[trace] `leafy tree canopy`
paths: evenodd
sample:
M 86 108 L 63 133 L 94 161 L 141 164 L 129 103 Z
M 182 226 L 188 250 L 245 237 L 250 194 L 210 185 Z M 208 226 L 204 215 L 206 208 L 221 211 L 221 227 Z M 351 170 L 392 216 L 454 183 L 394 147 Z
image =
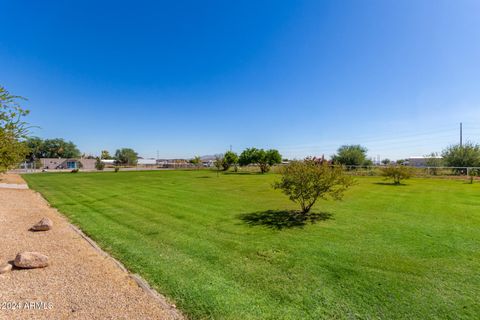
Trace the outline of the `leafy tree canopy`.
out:
M 364 147 L 360 145 L 343 145 L 338 149 L 336 154 L 332 157 L 333 163 L 340 164 L 348 166 L 354 166 L 365 165 L 367 161 L 366 154 L 368 150 Z
M 100 158 L 103 159 L 112 159 L 112 157 L 109 152 L 110 151 L 104 150 L 103 151 L 102 149 Z
M 60 138 L 42 140 L 41 138 L 35 137 L 31 137 L 26 140 L 26 143 L 30 151 L 27 157 L 30 160 L 42 158 L 77 158 L 81 156 L 80 151 L 74 143 L 70 141 L 66 141 Z
M 138 155 L 133 149 L 129 148 L 124 148 L 116 150 L 115 157 L 115 159 L 118 164 L 125 165 L 136 165 L 138 161 Z
M 401 184 L 401 180 L 408 179 L 413 175 L 412 168 L 401 165 L 389 165 L 381 168 L 381 174 L 387 179 L 393 179 L 395 185 L 399 185 Z
M 294 202 L 300 205 L 302 213 L 307 214 L 318 199 L 331 199 L 338 200 L 342 198 L 345 190 L 354 183 L 352 177 L 345 175 L 342 167 L 329 165 L 325 162 L 321 163 L 312 159 L 306 159 L 303 161 L 293 161 L 283 168 L 281 174 L 281 180 L 273 184 L 275 189 L 280 189 Z
M 237 164 L 239 159 L 237 154 L 232 151 L 228 151 L 224 153 L 223 160 L 222 167 L 223 165 L 223 170 L 226 171 L 232 166 Z
M 262 173 L 268 172 L 271 166 L 277 164 L 281 163 L 282 159 L 281 154 L 275 149 L 266 150 L 262 149 L 252 148 L 246 148 L 241 154 L 239 158 L 238 163 L 242 166 L 246 166 L 252 164 L 258 165 Z
M 189 162 L 195 166 L 195 167 L 200 168 L 201 164 L 202 164 L 201 157 L 199 156 L 195 156 L 195 157 L 189 160 Z
M 480 166 L 480 145 L 469 142 L 462 145 L 462 146 L 458 144 L 447 147 L 442 153 L 443 160 L 446 166 L 457 167 L 476 167 Z

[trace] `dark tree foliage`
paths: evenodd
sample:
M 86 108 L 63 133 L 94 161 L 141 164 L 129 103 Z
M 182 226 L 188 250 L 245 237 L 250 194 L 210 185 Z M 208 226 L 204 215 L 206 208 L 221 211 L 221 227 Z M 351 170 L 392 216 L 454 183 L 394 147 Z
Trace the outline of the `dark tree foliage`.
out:
M 335 164 L 339 164 L 347 166 L 355 166 L 366 165 L 367 160 L 366 155 L 368 150 L 364 147 L 360 145 L 343 145 L 337 150 L 337 154 L 333 155 L 332 159 Z
M 446 148 L 442 153 L 443 161 L 446 166 L 455 167 L 480 167 L 480 145 L 468 142 L 462 145 L 452 145 Z
M 223 156 L 223 163 L 222 161 L 223 170 L 226 171 L 232 166 L 236 166 L 236 165 L 238 162 L 238 155 L 232 151 L 227 151 Z
M 117 164 L 121 165 L 134 166 L 137 164 L 138 160 L 138 155 L 133 149 L 129 148 L 124 148 L 116 150 L 115 156 L 115 160 Z
M 26 140 L 26 143 L 29 149 L 29 154 L 27 155 L 27 159 L 32 160 L 42 158 L 79 158 L 81 155 L 80 151 L 74 143 L 70 141 L 66 141 L 60 138 L 42 140 L 41 138 L 35 137 L 31 137 Z
M 246 166 L 252 164 L 260 166 L 261 173 L 268 172 L 271 166 L 281 163 L 282 159 L 281 155 L 278 151 L 274 149 L 267 150 L 254 148 L 248 148 L 242 152 L 240 156 L 238 161 L 241 166 Z

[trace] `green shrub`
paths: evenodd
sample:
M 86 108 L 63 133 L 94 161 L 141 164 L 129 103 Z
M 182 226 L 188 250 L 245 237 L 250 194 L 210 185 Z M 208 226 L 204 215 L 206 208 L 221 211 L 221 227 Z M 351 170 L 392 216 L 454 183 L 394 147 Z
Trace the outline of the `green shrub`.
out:
M 336 200 L 340 200 L 343 196 L 344 191 L 354 183 L 353 177 L 345 175 L 343 167 L 337 166 L 331 166 L 326 163 L 321 164 L 309 158 L 302 161 L 292 161 L 282 169 L 281 176 L 281 180 L 273 184 L 274 189 L 282 189 L 283 193 L 287 195 L 294 202 L 298 203 L 301 207 L 301 211 L 305 214 L 309 212 L 311 208 L 319 198 L 324 199 L 330 198 Z
M 400 165 L 388 165 L 390 166 L 382 167 L 381 170 L 381 174 L 387 179 L 393 179 L 395 185 L 397 185 L 401 184 L 401 180 L 408 179 L 413 175 L 413 171 L 412 168 Z
M 96 159 L 95 166 L 95 168 L 98 170 L 103 170 L 105 166 L 105 165 L 98 156 Z

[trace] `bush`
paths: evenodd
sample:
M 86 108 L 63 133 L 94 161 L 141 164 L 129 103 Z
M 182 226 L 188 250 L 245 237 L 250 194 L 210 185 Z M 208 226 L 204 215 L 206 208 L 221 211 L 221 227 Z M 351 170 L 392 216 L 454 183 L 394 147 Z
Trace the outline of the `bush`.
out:
M 103 163 L 99 157 L 97 157 L 96 160 L 95 164 L 95 168 L 98 170 L 104 170 L 105 164 Z
M 450 146 L 445 149 L 442 153 L 443 159 L 447 166 L 456 167 L 475 167 L 480 166 L 480 145 L 468 142 L 460 146 L 459 144 Z
M 115 173 L 119 171 L 120 169 L 120 167 L 119 166 L 115 166 L 114 169 L 114 171 Z
M 233 165 L 236 169 L 236 166 L 238 162 L 238 155 L 235 153 L 231 151 L 227 151 L 224 155 L 223 158 L 222 167 L 223 165 L 223 170 L 226 171 Z
M 381 172 L 382 176 L 386 177 L 386 179 L 392 179 L 394 180 L 394 184 L 397 185 L 401 184 L 401 180 L 408 179 L 413 175 L 413 172 L 411 168 L 405 166 L 399 165 L 391 165 L 381 168 Z
M 79 169 L 75 169 L 71 170 L 71 173 L 78 173 L 79 171 Z
M 273 187 L 276 189 L 282 189 L 283 193 L 287 195 L 294 202 L 300 204 L 302 213 L 305 214 L 309 212 L 311 208 L 316 202 L 320 198 L 325 200 L 330 198 L 334 200 L 339 200 L 343 197 L 344 191 L 354 183 L 353 178 L 344 174 L 343 168 L 338 166 L 331 166 L 326 163 L 321 164 L 311 159 L 306 159 L 303 161 L 293 161 L 283 168 L 281 172 L 282 176 L 280 181 L 274 183 Z
M 480 170 L 479 169 L 475 169 L 471 168 L 468 170 L 469 180 L 470 184 L 473 184 L 475 177 L 476 177 L 480 174 Z

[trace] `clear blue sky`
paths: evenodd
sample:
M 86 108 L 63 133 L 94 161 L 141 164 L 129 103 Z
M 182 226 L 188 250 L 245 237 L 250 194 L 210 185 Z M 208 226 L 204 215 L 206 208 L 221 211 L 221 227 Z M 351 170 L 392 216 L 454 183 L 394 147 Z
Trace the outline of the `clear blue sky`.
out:
M 321 1 L 23 1 L 0 0 L 0 83 L 12 92 L 29 98 L 30 122 L 41 127 L 34 134 L 46 138 L 61 137 L 74 141 L 84 152 L 98 154 L 101 149 L 115 150 L 120 147 L 132 147 L 145 157 L 155 157 L 158 150 L 161 157 L 186 157 L 224 152 L 231 144 L 236 152 L 250 146 L 279 149 L 286 157 L 332 154 L 340 144 L 359 143 L 369 148 L 369 155 L 396 159 L 441 150 L 445 145 L 457 142 L 459 121 L 465 122 L 465 140 L 480 141 L 480 1 L 405 0 Z

